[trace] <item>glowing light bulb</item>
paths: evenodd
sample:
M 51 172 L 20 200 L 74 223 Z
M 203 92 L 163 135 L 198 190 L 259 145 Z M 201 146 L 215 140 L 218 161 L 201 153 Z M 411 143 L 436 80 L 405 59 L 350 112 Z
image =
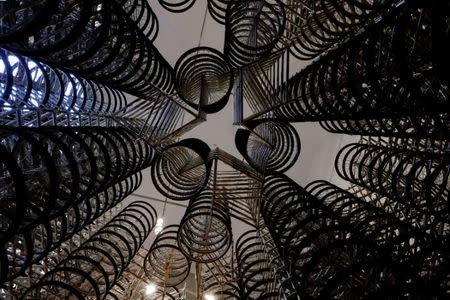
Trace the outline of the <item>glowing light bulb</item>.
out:
M 163 229 L 163 225 L 164 221 L 163 218 L 158 218 L 156 223 L 154 231 L 157 236 Z
M 146 286 L 145 293 L 147 296 L 151 296 L 151 295 L 155 294 L 155 293 L 157 289 L 156 285 L 152 283 L 151 283 Z
M 155 227 L 155 230 L 154 231 L 157 236 L 162 230 L 162 227 Z
M 215 296 L 211 294 L 205 294 L 204 297 L 205 300 L 216 300 Z

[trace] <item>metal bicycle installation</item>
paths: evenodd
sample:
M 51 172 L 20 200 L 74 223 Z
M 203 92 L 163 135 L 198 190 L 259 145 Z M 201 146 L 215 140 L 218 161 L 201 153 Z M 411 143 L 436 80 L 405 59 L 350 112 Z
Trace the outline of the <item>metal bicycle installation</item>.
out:
M 23 295 L 22 299 L 28 299 L 38 297 L 44 297 L 48 299 L 58 299 L 62 296 L 72 296 L 82 299 L 93 296 L 97 299 L 102 299 L 126 268 L 156 223 L 156 212 L 150 204 L 143 202 L 133 202 L 101 229 L 90 239 L 84 243 L 75 251 L 48 273 L 37 283 L 33 286 Z
M 209 0 L 205 1 L 187 0 L 59 0 L 22 1 L 0 0 L 0 299 L 163 299 L 186 300 L 194 285 L 197 299 L 274 299 L 445 299 L 450 297 L 450 199 L 450 107 L 449 103 L 450 1 L 430 0 Z M 337 177 L 326 181 L 318 178 L 302 188 L 289 174 L 309 173 L 298 165 L 300 152 L 311 146 L 302 142 L 297 128 L 304 122 L 316 122 L 329 133 L 361 136 L 359 141 L 340 147 L 334 162 Z M 161 23 L 156 13 L 179 18 L 197 11 L 204 8 L 202 32 L 209 18 L 223 29 L 223 48 L 216 49 L 199 42 L 197 47 L 185 49 L 172 66 L 157 47 Z M 199 139 L 183 137 L 212 114 L 223 111 L 233 101 L 236 150 L 242 157 L 236 157 Z M 145 184 L 146 172 L 159 193 L 168 199 L 186 207 L 179 224 L 169 224 L 151 236 L 158 218 L 152 200 L 129 202 L 125 199 Z

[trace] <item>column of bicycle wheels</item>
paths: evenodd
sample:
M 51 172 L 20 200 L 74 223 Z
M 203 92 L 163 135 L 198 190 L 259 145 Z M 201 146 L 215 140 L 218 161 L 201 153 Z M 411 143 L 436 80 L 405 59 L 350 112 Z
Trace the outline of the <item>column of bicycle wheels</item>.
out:
M 261 119 L 245 123 L 247 128 L 243 129 L 238 129 L 235 136 L 235 143 L 238 150 L 250 165 L 261 173 L 283 172 L 292 167 L 297 160 L 300 153 L 301 147 L 300 139 L 297 132 L 294 127 L 287 123 L 269 119 Z
M 159 286 L 155 284 L 151 277 L 150 278 L 146 276 L 146 267 L 148 263 L 148 256 L 150 251 L 143 245 L 128 266 L 118 279 L 113 287 L 106 296 L 105 299 L 111 300 L 132 299 L 167 299 L 180 300 L 185 299 L 186 284 L 171 287 L 167 286 Z M 158 244 L 159 250 L 173 250 L 165 248 L 166 243 L 164 242 Z M 182 273 L 189 274 L 184 266 L 180 272 L 174 270 L 174 274 L 178 274 Z M 163 263 L 171 263 L 166 258 L 171 256 L 165 256 L 163 253 Z M 181 265 L 176 263 L 173 268 Z M 161 240 L 157 235 L 157 239 Z
M 25 19 L 34 17 L 43 19 L 38 26 L 34 26 L 24 31 L 24 35 L 14 35 L 13 31 L 18 27 L 5 28 L 7 34 L 13 36 L 4 46 L 14 52 L 36 57 L 50 65 L 62 67 L 75 73 L 130 93 L 139 96 L 149 97 L 159 91 L 171 93 L 173 88 L 172 79 L 173 70 L 153 45 L 149 37 L 153 39 L 157 32 L 156 17 L 146 1 L 80 1 L 76 3 L 63 0 L 59 1 L 46 1 L 47 7 L 45 11 L 36 11 L 36 15 L 24 15 Z M 11 14 L 23 12 L 19 4 L 11 9 Z M 50 18 L 44 18 L 44 13 L 53 16 Z
M 334 299 L 350 297 L 363 297 L 369 299 L 376 299 L 390 297 L 403 297 L 407 295 L 431 295 L 435 297 L 441 297 L 447 293 L 446 280 L 446 270 L 448 266 L 448 256 L 445 251 L 445 243 L 431 235 L 416 228 L 384 211 L 325 181 L 317 181 L 309 184 L 305 190 L 284 175 L 273 175 L 268 177 L 264 189 L 267 199 L 262 208 L 264 218 L 291 273 L 299 294 L 309 298 Z M 424 289 L 433 289 L 432 293 Z
M 317 79 L 321 78 L 330 81 L 330 89 L 320 87 L 319 80 L 315 85 L 316 93 L 322 95 L 308 101 L 316 112 L 319 107 L 335 115 L 335 119 L 322 114 L 316 114 L 317 118 L 322 118 L 324 128 L 332 132 L 341 133 L 371 135 L 426 137 L 443 138 L 448 137 L 447 114 L 449 104 L 448 77 L 440 70 L 448 63 L 448 59 L 442 52 L 441 40 L 448 40 L 448 35 L 435 27 L 445 23 L 445 17 L 438 12 L 439 7 L 415 7 L 411 5 L 390 23 L 375 30 L 370 31 L 371 35 L 342 50 L 310 74 Z M 413 48 L 407 43 L 412 40 L 416 41 Z M 355 100 L 345 102 L 346 98 Z M 313 112 L 307 108 L 307 112 Z
M 207 288 L 206 293 L 221 293 L 228 296 L 232 296 L 232 291 L 227 288 L 227 284 L 214 281 L 219 277 L 225 279 L 229 276 L 226 264 L 221 263 L 229 252 L 232 242 L 230 215 L 226 195 L 219 192 L 220 184 L 216 184 L 217 162 L 211 158 L 211 150 L 208 145 L 197 139 L 185 139 L 163 148 L 157 156 L 154 162 L 151 175 L 156 188 L 164 195 L 170 199 L 177 201 L 184 201 L 189 200 L 185 213 L 179 225 L 166 226 L 155 240 L 146 258 L 145 267 L 147 278 L 158 287 L 158 290 L 165 291 L 178 285 L 184 281 L 189 273 L 191 262 L 195 262 L 197 267 L 204 271 L 197 274 L 199 282 Z
M 236 219 L 249 225 L 251 229 L 243 234 L 237 239 L 234 254 L 236 265 L 237 279 L 229 281 L 222 286 L 213 280 L 205 289 L 209 287 L 219 298 L 234 297 L 238 294 L 238 299 L 296 299 L 296 294 L 285 265 L 281 259 L 270 233 L 262 220 L 260 209 L 260 203 L 262 199 L 261 191 L 264 176 L 243 162 L 233 157 L 222 150 L 216 148 L 214 155 L 224 165 L 220 164 L 215 177 L 216 194 L 226 198 L 229 203 L 231 215 Z M 232 166 L 233 171 L 227 170 L 226 165 Z M 210 268 L 209 272 L 214 273 L 210 270 L 219 270 L 220 268 Z
M 286 16 L 290 21 L 287 26 L 285 35 L 287 39 L 291 40 L 290 52 L 296 57 L 303 60 L 315 58 L 327 50 L 338 45 L 358 32 L 375 23 L 378 19 L 390 14 L 398 5 L 403 5 L 402 1 L 394 0 L 370 1 L 358 0 L 353 1 L 343 0 L 336 1 L 328 0 L 318 2 L 310 1 L 299 3 L 292 1 L 285 1 L 288 8 L 286 11 Z
M 140 171 L 150 165 L 153 151 L 147 144 L 137 141 L 136 137 L 124 128 L 104 128 L 94 127 L 70 128 L 52 127 L 28 128 L 2 127 L 1 131 L 2 171 L 2 198 L 8 210 L 2 210 L 2 221 L 3 225 L 1 245 L 2 259 L 1 280 L 3 284 L 18 277 L 27 276 L 27 268 L 32 265 L 38 263 L 51 252 L 117 204 L 139 187 L 142 179 Z
M 271 233 L 280 254 L 286 265 L 300 297 L 316 298 L 321 297 L 333 299 L 333 294 L 326 295 L 322 287 L 332 279 L 336 272 L 357 258 L 360 250 L 359 244 L 352 241 L 350 228 L 311 196 L 283 175 L 272 175 L 267 177 L 263 190 L 266 199 L 262 204 L 262 214 L 266 225 Z
M 118 204 L 96 219 L 95 222 L 85 226 L 84 229 L 75 234 L 69 239 L 61 243 L 58 247 L 53 250 L 38 263 L 31 265 L 26 272 L 26 276 L 22 275 L 16 278 L 5 286 L 11 289 L 11 296 L 17 296 L 22 294 L 31 286 L 36 283 L 47 273 L 53 269 L 63 260 L 74 251 L 83 243 L 91 237 L 93 233 L 97 232 L 101 228 L 107 224 L 111 219 L 121 211 L 122 205 Z M 43 235 L 38 233 L 38 237 Z M 49 234 L 55 234 L 55 230 L 54 232 Z
M 94 298 L 102 300 L 127 267 L 153 228 L 156 222 L 156 212 L 149 203 L 136 201 L 132 203 L 89 239 L 62 261 L 51 271 L 43 276 L 41 280 L 32 286 L 22 295 L 21 299 L 34 299 L 38 298 L 57 299 L 64 297 L 72 297 L 78 299 Z
M 338 175 L 352 184 L 351 188 L 363 198 L 411 223 L 412 225 L 445 238 L 448 234 L 447 226 L 448 222 L 447 212 L 448 174 L 446 169 L 449 144 L 448 139 L 397 137 L 368 136 L 361 138 L 359 142 L 347 145 L 339 151 L 335 161 L 335 167 Z
M 225 43 L 224 52 L 231 65 L 235 68 L 240 68 L 259 60 L 271 53 L 283 35 L 286 23 L 286 17 L 284 4 L 280 1 L 259 1 L 254 0 L 250 1 L 229 1 L 225 17 Z
M 222 299 L 254 299 L 260 295 L 269 295 L 275 299 L 280 296 L 293 296 L 295 293 L 278 255 L 268 232 L 257 222 L 259 210 L 255 204 L 260 198 L 260 185 L 258 180 L 262 180 L 262 176 L 248 165 L 219 149 L 210 150 L 207 145 L 195 139 L 187 139 L 169 146 L 159 153 L 152 169 L 152 175 L 157 188 L 170 199 L 180 201 L 189 200 L 188 206 L 179 226 L 170 226 L 165 228 L 156 239 L 146 258 L 146 271 L 149 278 L 161 288 L 169 287 L 183 280 L 183 273 L 177 274 L 185 269 L 179 263 L 186 266 L 189 261 L 196 262 L 200 290 L 199 295 L 206 298 L 212 296 Z M 240 251 L 248 251 L 241 247 L 235 252 L 232 245 L 231 215 L 256 227 L 254 239 L 260 244 L 258 249 L 240 257 Z M 247 265 L 253 266 L 262 256 L 266 260 L 253 268 L 245 269 Z M 257 269 L 264 265 L 268 271 L 262 275 Z M 276 131 L 275 136 L 282 135 L 282 139 L 275 141 L 282 146 L 284 135 L 283 131 L 279 135 Z M 236 268 L 243 271 L 236 272 L 233 268 L 233 260 L 236 260 Z M 178 238 L 175 245 L 174 235 Z
M 238 282 L 241 292 L 241 299 L 296 299 L 297 297 L 290 278 L 286 276 L 284 268 L 280 261 L 280 257 L 278 251 L 273 244 L 268 232 L 267 232 L 259 226 L 256 228 L 248 231 L 242 234 L 237 241 L 236 246 L 236 258 L 238 266 L 239 281 Z
M 100 126 L 104 127 L 121 126 L 128 127 L 154 145 L 183 125 L 183 120 L 194 117 L 167 95 L 160 94 L 152 100 L 139 98 L 131 102 L 127 101 L 126 95 L 121 91 L 60 69 L 52 67 L 37 60 L 28 58 L 0 48 L 0 92 L 1 96 L 0 105 L 0 121 L 1 125 L 30 127 L 53 126 Z
M 0 48 L 0 91 L 1 95 L 0 108 L 0 121 L 2 125 L 19 126 L 53 126 L 57 125 L 66 126 L 107 126 L 113 114 L 126 106 L 125 95 L 121 92 L 70 73 L 61 70 L 27 57 L 19 55 L 7 50 Z
M 208 181 L 211 170 L 211 162 L 207 160 L 210 150 L 208 145 L 197 139 L 186 139 L 168 146 L 161 150 L 155 159 L 151 172 L 152 180 L 157 190 L 165 196 L 173 200 L 181 201 L 193 198 L 201 192 L 205 187 Z
M 181 250 L 178 245 L 177 238 L 177 234 L 179 229 L 179 225 L 171 225 L 165 227 L 157 236 L 152 245 L 145 258 L 144 265 L 145 274 L 149 281 L 154 283 L 163 289 L 167 289 L 178 286 L 180 284 L 186 279 L 190 272 L 191 262 Z
M 447 18 L 444 12 L 449 9 L 444 4 L 434 5 L 420 1 L 413 1 L 398 7 L 394 14 L 379 21 L 358 36 L 351 39 L 335 50 L 331 51 L 278 87 L 273 97 L 278 97 L 287 90 L 286 103 L 277 104 L 268 110 L 257 112 L 255 118 L 266 112 L 277 119 L 292 122 L 319 121 L 329 131 L 342 133 L 372 135 L 432 135 L 436 137 L 444 138 L 449 134 L 446 123 L 449 106 L 448 76 L 444 70 L 448 63 L 444 41 L 448 41 Z
M 231 247 L 230 253 L 213 262 L 204 264 L 206 271 L 202 271 L 204 282 L 202 295 L 206 298 L 209 294 L 221 299 L 259 299 L 266 296 L 272 299 L 280 299 L 276 297 L 296 297 L 290 281 L 267 229 L 261 222 L 259 203 L 262 197 L 260 193 L 263 179 L 262 175 L 248 165 L 220 149 L 214 149 L 210 156 L 215 160 L 214 169 L 214 175 L 207 188 L 211 190 L 215 197 L 225 199 L 228 205 L 229 212 L 232 217 L 251 226 L 252 230 L 248 233 L 240 236 L 236 243 L 236 247 Z M 252 249 L 247 249 L 248 243 L 252 244 Z M 233 268 L 233 259 L 236 263 Z M 228 260 L 228 263 L 221 263 Z
M 448 167 L 450 163 L 448 153 L 440 154 L 414 150 L 363 144 L 350 144 L 341 149 L 336 159 L 336 170 L 341 177 L 350 182 L 389 199 L 393 202 L 398 203 L 407 210 L 414 210 L 410 222 L 422 229 L 433 230 L 433 234 L 440 235 L 444 237 L 448 236 L 449 210 L 448 196 L 450 183 Z
M 96 239 L 70 254 L 77 242 L 98 229 L 99 221 L 111 216 L 121 202 L 141 185 L 142 179 L 140 171 L 150 166 L 154 151 L 143 139 L 149 141 L 160 140 L 175 130 L 183 116 L 169 96 L 173 92 L 172 69 L 152 43 L 158 32 L 158 20 L 146 0 L 112 1 L 83 1 L 47 0 L 37 3 L 30 1 L 9 1 L 0 3 L 2 22 L 0 26 L 0 120 L 2 127 L 0 131 L 1 197 L 4 204 L 1 214 L 2 222 L 0 283 L 9 296 L 18 296 L 31 285 L 37 287 L 31 293 L 49 293 L 27 297 L 59 297 L 56 286 L 69 297 L 81 298 L 105 294 L 126 266 L 125 256 L 136 252 L 153 225 L 147 224 L 142 228 L 136 222 L 137 236 L 124 231 L 122 223 L 109 226 L 106 235 L 117 239 L 118 245 L 108 250 L 101 245 L 108 237 Z M 129 106 L 125 92 L 138 96 L 153 104 L 154 118 L 133 114 L 134 105 Z M 82 251 L 88 258 L 92 251 L 100 257 L 104 255 L 106 267 L 78 257 Z M 89 287 L 80 287 L 81 281 L 92 283 L 101 274 L 102 280 Z M 159 133 L 153 138 L 151 133 L 142 132 L 146 125 Z M 73 271 L 71 279 L 56 277 L 69 270 Z M 114 280 L 110 277 L 110 266 L 116 269 Z M 72 264 L 79 264 L 80 270 L 74 270 Z M 167 115 L 162 120 L 161 113 Z
M 173 96 L 173 70 L 152 43 L 158 32 L 158 20 L 146 0 L 114 1 L 81 1 L 77 2 L 48 0 L 36 5 L 27 1 L 19 3 L 1 3 L 6 10 L 2 20 L 0 45 L 11 52 L 6 51 L 1 55 L 0 72 L 2 76 L 2 90 L 5 101 L 1 117 L 9 125 L 19 125 L 36 126 L 57 124 L 66 126 L 85 125 L 110 126 L 118 123 L 132 127 L 138 127 L 135 131 L 141 135 L 146 126 L 163 128 L 164 137 L 181 126 L 186 109 L 176 105 Z M 155 103 L 156 110 L 152 109 L 144 116 L 131 118 L 123 112 L 129 110 L 124 96 L 123 91 L 145 99 L 147 103 Z M 148 139 L 157 142 L 162 138 L 151 131 Z M 164 119 L 153 113 L 155 111 L 164 112 Z M 19 77 L 21 81 L 17 80 L 12 81 L 13 77 Z M 18 53 L 28 56 L 22 58 Z
M 208 0 L 208 8 L 211 15 L 217 22 L 225 25 L 226 30 L 225 45 L 225 51 L 234 67 L 240 67 L 259 60 L 270 53 L 282 49 L 287 50 L 298 59 L 307 60 L 317 57 L 331 48 L 335 47 L 379 21 L 379 19 L 390 15 L 400 6 L 404 5 L 403 1 L 389 0 L 372 2 L 357 0 L 321 1 L 317 3 L 313 1 L 238 1 Z
M 305 188 L 324 204 L 342 217 L 350 218 L 350 223 L 356 232 L 371 241 L 375 241 L 375 246 L 382 250 L 381 257 L 386 257 L 392 260 L 389 264 L 392 269 L 393 277 L 398 282 L 398 286 L 387 285 L 382 289 L 368 294 L 373 298 L 391 296 L 401 296 L 405 294 L 424 295 L 440 298 L 449 293 L 447 282 L 447 275 L 449 263 L 449 257 L 446 250 L 448 242 L 428 231 L 419 229 L 380 208 L 357 197 L 327 182 L 321 181 L 315 181 Z M 422 290 L 427 288 L 433 291 Z M 370 266 L 375 266 L 373 261 Z M 351 206 L 351 211 L 347 208 Z
M 1 7 L 4 12 L 4 23 L 1 28 L 0 43 L 14 42 L 28 35 L 33 34 L 37 29 L 47 25 L 49 21 L 47 17 L 48 12 L 56 13 L 65 9 L 69 10 L 72 9 L 76 10 L 83 7 L 84 3 L 79 5 L 68 2 L 66 7 L 62 6 L 58 8 L 58 4 L 66 4 L 62 1 L 50 0 L 45 0 L 38 2 L 31 1 L 11 2 L 2 3 Z M 114 2 L 122 7 L 125 12 L 151 40 L 154 40 L 154 36 L 158 31 L 158 21 L 155 15 L 146 1 L 138 0 L 118 0 Z
M 1 99 L 0 118 L 5 125 L 18 126 L 107 126 L 120 125 L 130 127 L 137 133 L 148 139 L 153 145 L 183 125 L 186 110 L 176 104 L 171 95 L 173 91 L 173 70 L 152 43 L 158 32 L 158 21 L 147 1 L 142 0 L 92 1 L 79 1 L 78 2 L 49 0 L 36 3 L 30 1 L 1 3 L 2 17 L 0 44 L 3 48 L 0 54 Z M 145 98 L 145 105 L 153 105 L 150 111 L 143 109 L 145 115 L 129 115 L 135 106 L 128 107 L 123 91 Z M 150 132 L 143 131 L 149 127 L 154 130 Z
M 231 222 L 230 218 L 228 205 L 225 198 L 215 194 L 214 190 L 205 190 L 196 197 L 191 199 L 187 209 L 181 221 L 177 237 L 180 249 L 190 260 L 200 263 L 206 263 L 216 261 L 225 255 L 230 247 L 232 242 Z

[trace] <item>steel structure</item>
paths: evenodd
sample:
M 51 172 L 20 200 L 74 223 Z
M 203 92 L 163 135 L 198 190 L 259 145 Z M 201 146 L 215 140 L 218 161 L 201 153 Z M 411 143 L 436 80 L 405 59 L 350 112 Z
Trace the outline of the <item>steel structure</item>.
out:
M 449 213 L 450 169 L 449 83 L 450 53 L 450 1 L 433 0 L 205 0 L 205 13 L 225 28 L 224 47 L 220 50 L 201 46 L 186 50 L 172 67 L 154 45 L 160 25 L 152 2 L 141 0 L 55 0 L 26 1 L 0 0 L 0 297 L 8 299 L 163 299 L 186 300 L 195 287 L 196 300 L 227 299 L 446 299 L 450 297 Z M 335 171 L 348 185 L 345 189 L 333 183 L 319 179 L 303 187 L 285 173 L 302 171 L 296 166 L 302 147 L 296 127 L 290 123 L 317 122 L 328 132 L 361 136 L 360 141 L 342 147 L 335 158 Z M 123 208 L 124 200 L 142 184 L 142 170 L 149 168 L 155 188 L 169 200 L 188 202 L 180 224 L 166 225 L 149 246 L 143 246 L 157 221 L 157 214 L 151 203 L 136 201 Z M 234 102 L 235 145 L 243 161 L 200 140 L 181 136 L 206 120 L 208 115 L 223 110 L 232 97 Z M 180 14 L 200 4 L 194 0 L 157 0 L 163 9 Z M 235 239 L 236 227 L 248 228 Z M 299 63 L 308 65 L 299 71 L 295 69 Z M 195 274 L 195 283 L 185 286 Z

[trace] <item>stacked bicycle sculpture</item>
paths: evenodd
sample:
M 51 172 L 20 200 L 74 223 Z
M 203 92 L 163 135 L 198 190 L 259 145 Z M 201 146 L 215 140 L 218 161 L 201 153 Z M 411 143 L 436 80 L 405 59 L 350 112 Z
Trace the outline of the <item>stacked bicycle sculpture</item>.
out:
M 156 221 L 156 211 L 147 203 L 134 202 L 121 211 L 120 203 L 141 185 L 142 179 L 141 171 L 150 166 L 154 156 L 154 145 L 144 140 L 129 124 L 140 123 L 128 114 L 130 108 L 125 91 L 140 96 L 170 91 L 172 69 L 162 58 L 152 44 L 158 30 L 157 18 L 145 1 L 126 1 L 114 3 L 98 1 L 3 1 L 0 5 L 2 21 L 0 39 L 0 132 L 1 220 L 0 251 L 2 296 L 23 298 L 56 299 L 63 297 L 90 298 L 103 298 L 119 279 L 151 231 Z
M 67 0 L 11 1 L 0 2 L 0 297 L 16 299 L 112 299 L 151 298 L 143 291 L 148 283 L 155 284 L 154 299 L 186 299 L 184 285 L 190 273 L 196 273 L 197 299 L 445 299 L 450 297 L 450 102 L 449 98 L 450 8 L 449 1 L 351 0 L 208 0 L 203 5 L 214 21 L 224 26 L 224 46 L 221 51 L 203 46 L 187 50 L 172 67 L 154 45 L 160 26 L 153 6 L 180 14 L 201 4 L 194 0 L 158 0 L 159 4 L 138 0 Z M 335 159 L 336 173 L 349 184 L 344 188 L 320 179 L 302 187 L 284 173 L 294 171 L 302 145 L 296 128 L 290 123 L 317 122 L 328 132 L 360 136 L 360 141 L 343 147 Z M 136 201 L 122 209 L 121 202 L 139 187 L 146 167 L 157 190 L 170 200 L 188 202 L 181 224 L 168 224 L 154 239 L 150 247 L 142 247 L 156 223 L 157 213 L 150 203 Z M 197 139 L 179 137 L 224 108 L 234 97 L 235 144 L 244 161 Z M 234 224 L 249 227 L 237 239 Z M 309 64 L 297 73 L 296 66 L 305 62 Z

